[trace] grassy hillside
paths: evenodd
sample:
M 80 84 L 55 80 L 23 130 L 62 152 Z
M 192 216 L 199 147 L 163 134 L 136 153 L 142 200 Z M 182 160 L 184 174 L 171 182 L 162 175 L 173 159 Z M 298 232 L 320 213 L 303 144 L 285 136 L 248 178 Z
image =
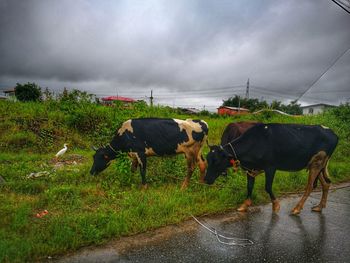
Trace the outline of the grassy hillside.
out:
M 185 160 L 183 156 L 164 158 L 150 158 L 147 173 L 150 188 L 146 191 L 139 191 L 140 179 L 139 173 L 132 174 L 129 169 L 130 163 L 126 157 L 118 159 L 106 170 L 97 177 L 90 176 L 88 172 L 92 164 L 92 151 L 90 146 L 109 142 L 114 131 L 126 119 L 138 117 L 166 117 L 186 119 L 193 117 L 179 114 L 169 108 L 159 107 L 150 108 L 141 103 L 127 110 L 120 105 L 113 107 L 106 107 L 85 102 L 81 103 L 60 103 L 53 101 L 38 103 L 19 103 L 0 101 L 0 174 L 5 182 L 0 182 L 0 262 L 31 261 L 49 256 L 55 256 L 87 245 L 104 243 L 110 239 L 141 232 L 185 220 L 192 214 L 216 213 L 235 208 L 246 196 L 245 176 L 240 172 L 234 174 L 230 170 L 228 178 L 219 178 L 213 187 L 198 184 L 198 171 L 194 174 L 189 188 L 184 191 L 179 190 L 186 173 Z M 348 163 L 350 126 L 350 107 L 346 105 L 318 116 L 298 117 L 290 117 L 267 113 L 259 115 L 248 115 L 234 118 L 209 116 L 198 116 L 209 123 L 209 135 L 210 143 L 218 143 L 223 130 L 229 122 L 241 120 L 257 120 L 265 122 L 320 124 L 330 127 L 337 133 L 340 139 L 339 144 L 330 163 L 330 172 L 333 183 L 350 179 L 350 167 Z M 305 170 L 295 173 L 279 172 L 275 178 L 274 189 L 277 197 L 286 191 L 302 190 L 305 186 L 307 177 Z M 254 193 L 254 204 L 268 201 L 268 197 L 264 190 L 264 176 L 258 176 Z M 66 141 L 70 146 L 61 163 L 53 162 L 53 157 Z M 33 179 L 26 178 L 31 172 L 48 171 L 46 175 Z M 34 215 L 44 210 L 48 210 L 48 214 L 40 219 Z

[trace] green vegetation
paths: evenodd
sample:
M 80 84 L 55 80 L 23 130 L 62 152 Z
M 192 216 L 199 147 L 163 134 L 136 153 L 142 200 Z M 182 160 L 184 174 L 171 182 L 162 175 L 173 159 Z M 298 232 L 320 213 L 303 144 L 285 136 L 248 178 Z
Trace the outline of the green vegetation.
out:
M 26 84 L 21 84 L 17 83 L 15 90 L 15 95 L 18 100 L 23 102 L 30 101 L 37 101 L 41 100 L 42 93 L 40 87 L 34 83 L 29 83 L 29 82 Z
M 15 262 L 32 261 L 65 253 L 86 245 L 101 244 L 112 238 L 138 233 L 169 224 L 177 223 L 189 218 L 190 214 L 218 213 L 232 209 L 245 199 L 246 191 L 246 180 L 242 172 L 234 173 L 230 170 L 228 177 L 219 178 L 214 186 L 198 185 L 198 170 L 194 175 L 187 190 L 181 192 L 180 187 L 186 173 L 185 160 L 183 156 L 164 158 L 149 158 L 148 172 L 149 188 L 146 192 L 139 189 L 140 181 L 139 173 L 132 174 L 130 170 L 130 161 L 125 157 L 119 159 L 97 177 L 92 177 L 88 173 L 92 163 L 92 151 L 89 146 L 107 143 L 118 126 L 127 119 L 138 117 L 174 117 L 184 119 L 194 117 L 181 115 L 167 107 L 149 107 L 142 102 L 127 108 L 120 104 L 109 107 L 91 103 L 89 97 L 77 92 L 76 96 L 68 96 L 59 101 L 48 99 L 42 102 L 18 102 L 0 101 L 0 174 L 6 182 L 0 182 L 0 262 Z M 223 117 L 207 115 L 195 116 L 208 122 L 210 143 L 218 143 L 223 130 L 229 122 L 243 120 L 255 120 L 269 122 L 321 124 L 332 128 L 340 138 L 339 144 L 330 163 L 330 173 L 333 183 L 350 179 L 350 166 L 347 159 L 350 153 L 349 146 L 350 124 L 350 105 L 344 105 L 320 115 L 303 117 L 290 117 L 268 112 L 258 115 L 246 115 L 238 117 Z M 307 175 L 304 170 L 297 173 L 279 172 L 275 178 L 274 189 L 278 197 L 286 191 L 302 190 L 306 184 Z M 254 193 L 254 204 L 268 202 L 268 197 L 264 190 L 264 176 L 258 176 Z M 59 166 L 53 160 L 54 155 L 66 141 L 70 148 L 60 161 L 65 161 L 65 165 Z M 28 174 L 47 170 L 49 174 L 33 179 L 27 179 Z M 49 213 L 41 218 L 34 216 L 46 209 Z

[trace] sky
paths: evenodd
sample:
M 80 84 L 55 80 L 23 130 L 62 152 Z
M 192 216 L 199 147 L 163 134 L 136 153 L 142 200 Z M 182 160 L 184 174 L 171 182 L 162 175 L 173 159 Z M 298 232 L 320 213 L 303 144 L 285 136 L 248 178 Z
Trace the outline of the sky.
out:
M 18 83 L 34 82 L 43 88 L 47 87 L 57 93 L 64 88 L 85 90 L 98 96 L 119 95 L 148 101 L 152 90 L 155 104 L 214 110 L 226 99 L 235 95 L 245 96 L 247 79 L 249 78 L 249 97 L 270 101 L 277 100 L 287 103 L 299 97 L 308 90 L 298 101 L 303 105 L 319 103 L 338 104 L 350 101 L 350 15 L 330 0 L 255 0 L 138 0 L 95 0 L 0 0 L 0 89 L 13 87 Z M 323 75 L 313 86 L 310 85 Z

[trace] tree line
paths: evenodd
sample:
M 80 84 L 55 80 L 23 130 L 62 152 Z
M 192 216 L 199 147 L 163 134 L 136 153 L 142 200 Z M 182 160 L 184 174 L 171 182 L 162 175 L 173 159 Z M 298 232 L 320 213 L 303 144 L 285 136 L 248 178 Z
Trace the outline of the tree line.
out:
M 237 95 L 234 96 L 224 101 L 223 102 L 223 106 L 239 107 L 248 109 L 250 112 L 254 112 L 261 109 L 272 109 L 279 110 L 292 115 L 298 115 L 302 114 L 302 110 L 300 106 L 300 104 L 298 104 L 296 100 L 292 101 L 288 104 L 286 105 L 284 104 L 280 101 L 275 100 L 270 103 L 270 104 L 264 100 L 260 100 L 253 98 L 243 98 Z
M 280 110 L 284 112 L 289 114 L 296 115 L 302 114 L 302 110 L 300 106 L 296 100 L 292 101 L 286 105 L 280 101 L 274 100 L 270 104 L 264 100 L 260 100 L 253 98 L 242 98 L 237 95 L 223 101 L 223 106 L 229 106 L 246 108 L 252 112 L 262 109 L 273 109 Z M 18 100 L 23 102 L 30 101 L 53 100 L 55 95 L 47 88 L 42 92 L 41 87 L 34 83 L 21 84 L 17 83 L 15 90 L 15 95 Z M 65 87 L 63 92 L 57 96 L 59 101 L 72 102 L 83 101 L 88 102 L 92 102 L 94 99 L 94 95 L 75 89 L 69 92 Z
M 22 102 L 34 101 L 51 100 L 57 99 L 62 102 L 78 102 L 76 101 L 92 102 L 94 99 L 94 95 L 90 94 L 86 92 L 75 89 L 68 91 L 67 88 L 64 88 L 63 92 L 56 97 L 55 98 L 54 93 L 47 88 L 43 92 L 41 88 L 36 83 L 32 83 L 28 82 L 29 83 L 23 84 L 17 83 L 15 89 L 15 95 L 16 99 Z

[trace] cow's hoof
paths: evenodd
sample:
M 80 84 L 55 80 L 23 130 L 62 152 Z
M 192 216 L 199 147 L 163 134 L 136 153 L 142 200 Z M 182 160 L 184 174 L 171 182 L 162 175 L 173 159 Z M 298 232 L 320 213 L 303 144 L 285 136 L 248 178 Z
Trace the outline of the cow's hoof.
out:
M 312 207 L 312 211 L 315 212 L 322 212 L 322 206 L 321 205 L 317 205 L 317 206 Z
M 248 207 L 244 204 L 243 204 L 236 210 L 239 212 L 247 212 Z
M 274 213 L 278 213 L 280 210 L 280 204 L 278 200 L 274 200 L 272 203 L 272 209 Z
M 246 200 L 245 200 L 241 206 L 236 210 L 239 212 L 247 212 L 248 208 L 248 207 L 252 205 L 252 201 L 248 199 Z
M 292 216 L 293 215 L 297 215 L 300 214 L 301 211 L 302 210 L 296 207 L 291 211 Z

